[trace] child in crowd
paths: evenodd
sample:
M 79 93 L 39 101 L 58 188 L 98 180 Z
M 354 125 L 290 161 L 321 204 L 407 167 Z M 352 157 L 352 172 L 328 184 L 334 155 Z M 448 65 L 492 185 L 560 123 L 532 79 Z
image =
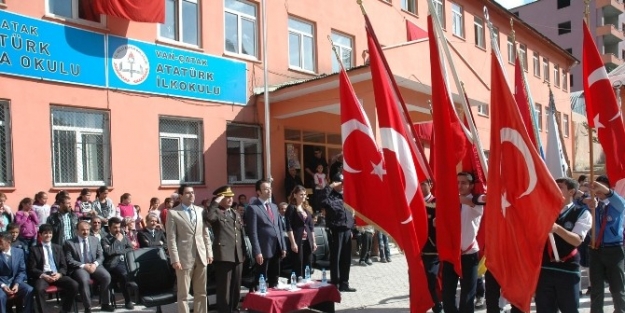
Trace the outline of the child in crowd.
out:
M 150 201 L 150 205 L 148 210 L 148 214 L 152 214 L 156 216 L 157 216 L 159 223 L 160 225 L 161 223 L 160 217 L 161 211 L 159 208 L 161 203 L 160 204 L 160 199 L 156 197 L 152 197 Z
M 15 223 L 9 223 L 7 227 L 7 232 L 11 233 L 12 239 L 11 246 L 17 248 L 21 249 L 23 250 L 25 254 L 25 258 L 27 258 L 29 250 L 29 246 L 25 243 L 19 239 L 20 229 L 19 225 Z
M 163 209 L 161 210 L 160 217 L 162 228 L 164 228 L 166 224 L 167 216 L 168 212 L 173 206 L 173 199 L 171 198 L 166 198 L 164 202 Z
M 48 199 L 48 194 L 43 191 L 39 191 L 34 197 L 33 209 L 36 213 L 39 219 L 39 225 L 46 223 L 47 219 L 50 214 L 50 207 L 47 203 Z
M 37 235 L 37 231 L 39 222 L 37 214 L 33 211 L 32 206 L 33 203 L 31 198 L 25 198 L 20 201 L 19 205 L 18 210 L 15 217 L 15 222 L 19 227 L 19 237 L 21 241 L 29 247 L 34 245 L 36 243 Z
M 0 231 L 7 231 L 7 227 L 12 221 L 12 217 L 9 213 L 5 211 L 5 206 L 0 206 Z
M 134 205 L 136 212 L 137 217 L 135 220 L 135 229 L 144 229 L 145 227 L 145 222 L 143 218 L 141 216 L 141 207 L 138 205 Z
M 134 249 L 138 249 L 139 247 L 139 243 L 137 234 L 135 221 L 131 218 L 129 217 L 125 217 L 127 218 L 124 218 L 121 226 L 125 229 L 125 234 L 128 239 L 132 245 Z
M 90 220 L 92 215 L 94 211 L 92 202 L 90 199 L 90 192 L 88 188 L 83 188 L 75 203 L 74 212 L 79 219 Z

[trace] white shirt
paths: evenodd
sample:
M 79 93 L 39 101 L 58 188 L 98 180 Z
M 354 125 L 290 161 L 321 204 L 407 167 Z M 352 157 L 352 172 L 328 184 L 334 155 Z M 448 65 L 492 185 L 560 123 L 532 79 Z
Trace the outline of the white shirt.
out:
M 51 271 L 50 263 L 48 254 L 48 250 L 49 248 L 51 252 L 52 250 L 51 243 L 42 243 L 43 248 L 44 262 L 43 272 L 47 272 Z
M 592 225 L 592 217 L 589 211 L 585 210 L 577 220 L 571 232 L 572 232 L 580 236 L 581 239 L 584 240 L 586 236 Z M 561 210 L 560 214 L 562 214 L 567 210 L 575 204 L 570 203 Z
M 477 233 L 479 229 L 484 208 L 482 205 L 476 205 L 473 207 L 463 204 L 461 206 L 461 251 L 463 255 L 475 253 L 479 251 L 479 246 L 476 240 Z M 465 196 L 470 199 L 474 197 L 471 195 Z
M 46 204 L 42 206 L 38 205 L 34 205 L 32 206 L 38 217 L 39 221 L 39 226 L 47 222 L 47 218 L 49 217 L 50 213 L 50 206 Z

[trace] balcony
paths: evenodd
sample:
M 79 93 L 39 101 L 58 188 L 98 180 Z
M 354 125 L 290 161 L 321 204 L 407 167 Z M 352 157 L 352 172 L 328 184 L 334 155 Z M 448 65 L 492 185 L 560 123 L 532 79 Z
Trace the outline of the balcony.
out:
M 597 9 L 601 9 L 603 13 L 603 16 L 617 16 L 623 13 L 625 13 L 625 7 L 623 3 L 623 0 L 596 0 L 596 5 Z
M 597 36 L 603 37 L 603 41 L 605 45 L 614 44 L 621 42 L 625 39 L 623 32 L 611 24 L 600 26 L 596 28 Z
M 615 55 L 611 53 L 606 53 L 601 55 L 602 60 L 606 68 L 610 68 L 612 69 L 617 67 L 623 64 L 624 61 Z

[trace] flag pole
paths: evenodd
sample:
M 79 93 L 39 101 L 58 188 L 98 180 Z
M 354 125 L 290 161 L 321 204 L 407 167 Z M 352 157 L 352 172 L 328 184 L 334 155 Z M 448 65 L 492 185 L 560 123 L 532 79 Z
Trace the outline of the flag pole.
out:
M 590 178 L 589 179 L 591 183 L 595 181 L 594 162 L 594 150 L 593 129 L 591 128 L 589 123 L 587 123 L 587 129 L 589 141 L 589 162 L 590 166 L 589 173 Z M 595 210 L 590 210 L 592 215 L 591 234 L 592 234 L 591 241 L 591 245 L 594 249 L 596 242 L 597 230 L 595 226 Z M 585 6 L 584 18 L 587 24 L 591 23 L 590 22 L 590 0 L 584 0 Z M 595 198 L 595 194 L 593 188 L 589 188 L 591 198 Z M 588 108 L 585 109 L 588 110 Z
M 264 90 L 264 101 L 265 145 L 265 154 L 266 159 L 265 161 L 266 177 L 270 182 L 274 181 L 271 175 L 271 140 L 270 135 L 271 131 L 270 122 L 270 111 L 269 104 L 270 106 L 269 93 L 268 71 L 267 32 L 267 13 L 266 4 L 267 0 L 261 0 L 261 4 L 263 28 L 262 34 L 263 40 L 263 68 Z

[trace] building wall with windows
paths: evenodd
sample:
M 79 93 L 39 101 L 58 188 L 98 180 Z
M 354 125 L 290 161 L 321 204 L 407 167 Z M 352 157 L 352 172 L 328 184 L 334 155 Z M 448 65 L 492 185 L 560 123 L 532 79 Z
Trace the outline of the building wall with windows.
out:
M 300 171 L 313 147 L 323 147 L 326 158 L 332 159 L 341 149 L 337 82 L 332 74 L 340 68 L 332 50 L 333 44 L 352 76 L 372 122 L 375 125 L 364 23 L 360 7 L 352 1 L 287 2 L 267 1 L 268 31 L 268 63 L 270 91 L 271 147 L 264 147 L 263 55 L 261 2 L 254 0 L 165 0 L 166 14 L 165 24 L 129 22 L 115 17 L 94 15 L 82 0 L 6 0 L 0 8 L 0 104 L 0 190 L 9 196 L 9 205 L 15 206 L 20 199 L 41 190 L 51 193 L 64 189 L 75 195 L 83 188 L 110 185 L 113 189 L 111 196 L 115 202 L 124 191 L 132 194 L 134 203 L 145 208 L 152 195 L 163 199 L 171 194 L 181 182 L 195 184 L 199 202 L 208 197 L 214 188 L 226 183 L 234 184 L 236 193 L 254 194 L 253 183 L 265 175 L 264 158 L 270 148 L 276 201 L 284 200 L 283 179 L 288 163 L 300 163 Z M 488 150 L 489 123 L 490 35 L 481 9 L 487 4 L 497 31 L 497 42 L 504 58 L 515 54 L 505 43 L 511 32 L 509 21 L 511 14 L 489 0 L 473 1 L 435 0 L 436 10 L 441 16 L 461 79 L 465 83 L 483 141 Z M 406 43 L 406 19 L 426 30 L 427 5 L 425 0 L 369 0 L 364 2 L 372 23 L 398 80 L 415 121 L 430 120 L 428 105 L 430 83 L 427 41 Z M 516 19 L 516 41 L 522 44 L 529 85 L 540 108 L 548 106 L 548 92 L 541 76 L 531 75 L 533 52 L 547 58 L 548 72 L 553 75 L 554 63 L 560 67 L 557 76 L 565 80 L 574 60 Z M 569 113 L 567 84 L 557 83 L 553 90 L 564 121 Z M 513 65 L 507 64 L 508 76 L 512 82 Z M 22 38 L 23 46 L 10 42 Z

